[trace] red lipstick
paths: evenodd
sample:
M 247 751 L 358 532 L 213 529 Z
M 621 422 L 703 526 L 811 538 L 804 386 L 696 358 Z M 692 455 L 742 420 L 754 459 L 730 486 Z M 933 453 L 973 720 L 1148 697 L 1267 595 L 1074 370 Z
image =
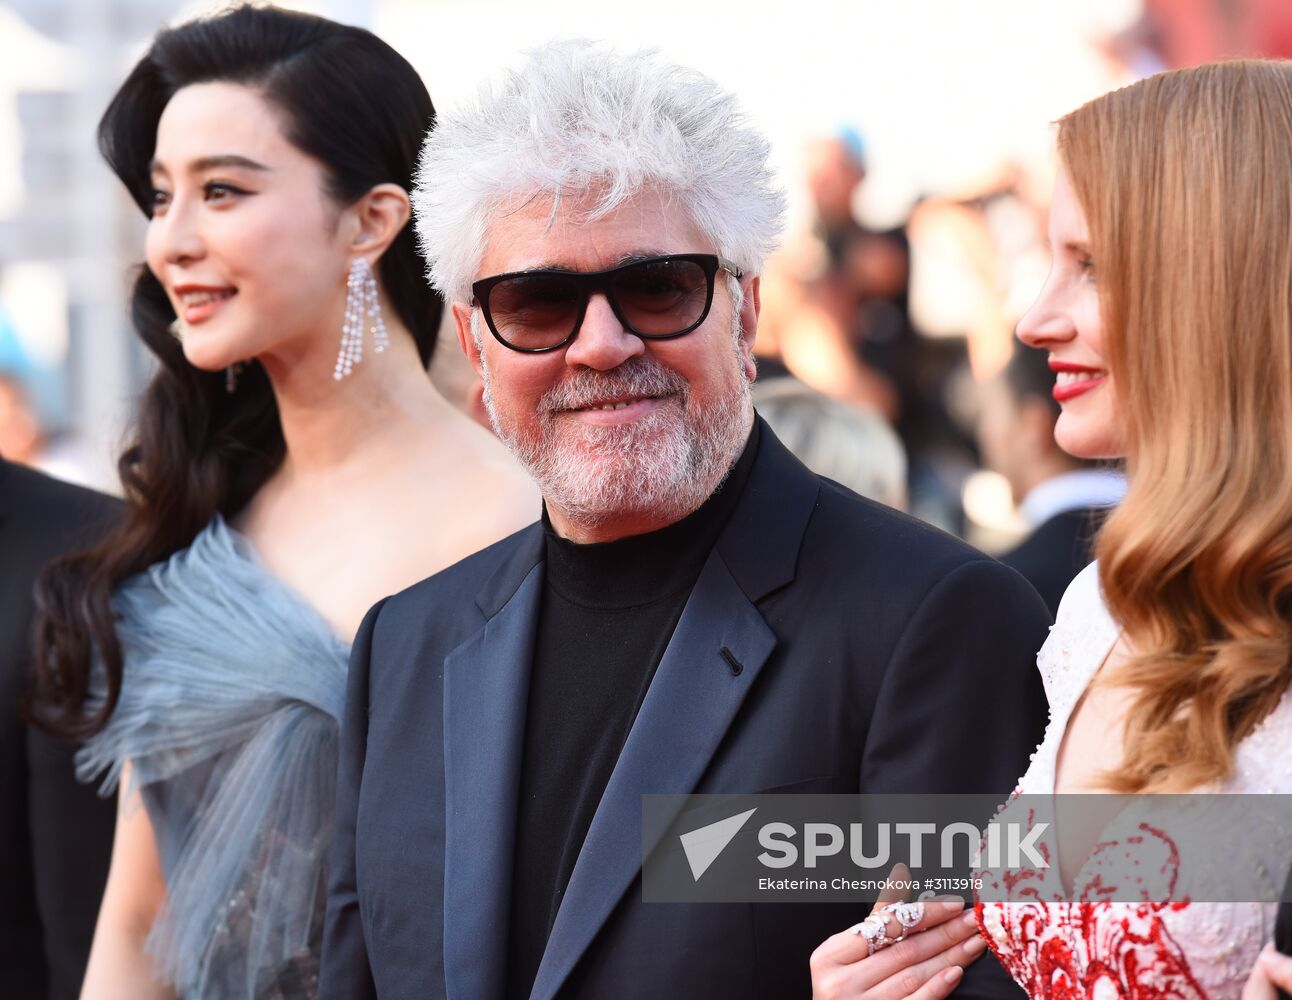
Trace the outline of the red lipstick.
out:
M 1058 380 L 1052 391 L 1053 398 L 1060 403 L 1066 402 L 1095 389 L 1106 379 L 1108 373 L 1104 370 L 1062 361 L 1051 358 L 1048 363 L 1051 370 L 1058 374 L 1067 374 L 1075 377 Z

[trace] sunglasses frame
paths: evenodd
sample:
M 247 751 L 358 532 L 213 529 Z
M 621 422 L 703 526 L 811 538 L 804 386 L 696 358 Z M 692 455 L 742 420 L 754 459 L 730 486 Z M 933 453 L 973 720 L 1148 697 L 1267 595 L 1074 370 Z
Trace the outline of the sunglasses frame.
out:
M 593 272 L 587 272 L 546 269 L 510 272 L 483 278 L 473 283 L 471 305 L 480 307 L 491 334 L 504 347 L 520 353 L 546 353 L 560 349 L 572 342 L 581 330 L 588 303 L 595 292 L 603 294 L 614 314 L 626 331 L 644 340 L 664 340 L 676 338 L 692 332 L 704 322 L 711 309 L 718 270 L 725 270 L 739 280 L 743 277 L 743 270 L 730 261 L 716 254 L 689 253 L 657 256 L 636 259 L 609 269 Z M 612 290 L 614 276 L 627 269 L 643 265 L 664 263 L 682 260 L 700 265 L 707 279 L 706 299 L 698 319 L 682 330 L 666 334 L 648 334 L 637 331 L 623 314 Z M 495 326 L 489 306 L 489 295 L 494 287 L 509 279 L 547 275 L 573 280 L 584 293 L 570 334 L 557 344 L 536 348 L 519 347 L 507 341 Z

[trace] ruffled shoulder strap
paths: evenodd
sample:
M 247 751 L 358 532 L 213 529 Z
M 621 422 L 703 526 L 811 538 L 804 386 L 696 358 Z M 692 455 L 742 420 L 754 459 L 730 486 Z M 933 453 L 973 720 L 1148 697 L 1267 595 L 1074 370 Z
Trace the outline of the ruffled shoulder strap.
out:
M 126 761 L 150 808 L 167 880 L 167 901 L 148 942 L 162 974 L 185 995 L 235 998 L 261 996 L 272 981 L 313 960 L 333 802 L 339 720 L 343 705 L 348 649 L 313 608 L 263 567 L 246 541 L 217 517 L 186 549 L 124 582 L 113 597 L 125 668 L 120 699 L 107 727 L 78 754 L 78 770 L 84 781 L 106 771 L 103 792 L 112 790 Z

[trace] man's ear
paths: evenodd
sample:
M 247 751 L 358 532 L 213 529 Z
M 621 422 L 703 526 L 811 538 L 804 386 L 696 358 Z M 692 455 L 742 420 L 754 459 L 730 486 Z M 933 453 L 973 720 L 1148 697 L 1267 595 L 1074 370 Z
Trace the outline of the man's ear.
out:
M 743 295 L 740 313 L 741 332 L 740 337 L 741 351 L 747 378 L 752 382 L 756 374 L 756 367 L 753 356 L 753 347 L 757 332 L 758 320 L 761 308 L 760 275 L 752 275 L 743 280 Z
M 350 207 L 357 225 L 349 248 L 354 255 L 367 257 L 374 262 L 383 254 L 408 223 L 411 213 L 410 198 L 404 188 L 392 183 L 384 183 L 375 186 Z
M 471 307 L 464 303 L 455 302 L 450 306 L 454 318 L 460 347 L 478 375 L 482 377 L 481 345 L 477 342 L 471 327 Z

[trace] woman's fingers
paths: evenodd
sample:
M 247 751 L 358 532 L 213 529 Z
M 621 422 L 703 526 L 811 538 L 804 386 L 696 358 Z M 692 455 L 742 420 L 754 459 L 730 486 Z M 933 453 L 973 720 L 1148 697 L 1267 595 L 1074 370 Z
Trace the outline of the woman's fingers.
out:
M 866 991 L 867 1000 L 904 1000 L 915 997 L 944 997 L 958 983 L 964 968 L 982 956 L 987 946 L 984 938 L 976 933 L 961 941 L 927 959 L 905 967 Z
M 908 1000 L 944 1000 L 959 984 L 963 976 L 963 968 L 957 965 L 953 965 L 943 973 L 931 979 L 914 994 Z
M 879 893 L 872 912 L 892 903 L 904 901 L 910 897 L 906 886 L 910 884 L 911 874 L 908 868 L 900 862 L 895 864 L 887 877 L 884 888 Z
M 983 940 L 978 933 L 972 910 L 918 934 L 913 934 L 903 941 L 876 952 L 872 958 L 857 965 L 858 979 L 863 989 L 869 990 L 890 979 L 908 973 L 930 961 L 949 953 L 960 954 L 966 944 L 970 942 L 970 951 L 966 952 L 976 958 L 981 952 L 973 942 Z M 907 985 L 913 984 L 907 993 L 912 992 L 934 972 L 934 966 L 926 966 L 917 983 L 912 979 Z
M 869 951 L 867 940 L 857 929 L 860 925 L 855 926 L 832 936 L 822 943 L 813 954 L 813 961 L 820 960 L 834 964 L 851 964 L 867 958 Z M 944 925 L 964 911 L 964 900 L 957 898 L 950 900 L 932 900 L 924 902 L 924 915 L 920 923 L 910 930 L 906 939 L 901 945 L 925 936 L 922 932 Z M 900 932 L 900 926 L 895 917 L 889 914 L 885 923 L 889 937 L 896 937 Z M 876 952 L 872 960 L 876 960 L 882 955 L 898 947 L 894 945 Z M 877 902 L 872 914 L 878 917 L 884 904 Z M 943 949 L 956 941 L 950 939 L 943 944 Z M 966 937 L 967 932 L 955 940 Z
M 1267 944 L 1260 954 L 1242 993 L 1242 1000 L 1276 1000 L 1278 988 L 1286 992 L 1292 992 L 1292 958 L 1275 951 L 1272 942 Z
M 828 961 L 814 954 L 812 961 L 813 1000 L 839 1000 L 864 996 L 869 1000 L 901 1000 L 909 996 L 940 998 L 948 993 L 959 979 L 960 973 L 951 971 L 970 964 L 983 954 L 987 942 L 979 935 L 971 912 L 949 920 L 888 947 L 863 960 L 844 964 Z

